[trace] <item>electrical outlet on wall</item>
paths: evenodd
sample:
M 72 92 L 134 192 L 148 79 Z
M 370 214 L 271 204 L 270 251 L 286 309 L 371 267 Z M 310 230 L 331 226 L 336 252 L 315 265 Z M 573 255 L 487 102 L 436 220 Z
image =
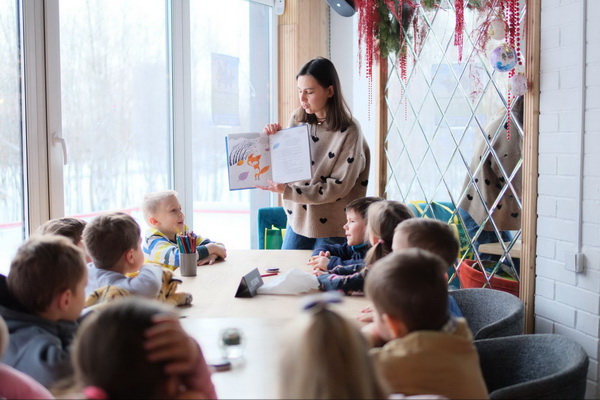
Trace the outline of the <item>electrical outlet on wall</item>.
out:
M 565 252 L 565 269 L 579 273 L 583 272 L 585 261 L 584 253 Z
M 276 15 L 281 15 L 284 13 L 285 9 L 285 0 L 275 0 L 274 9 Z

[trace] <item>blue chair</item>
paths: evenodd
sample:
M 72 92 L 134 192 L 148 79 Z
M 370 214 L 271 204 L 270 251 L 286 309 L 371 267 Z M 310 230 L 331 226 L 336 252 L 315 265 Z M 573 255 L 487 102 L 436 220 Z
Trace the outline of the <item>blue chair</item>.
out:
M 491 399 L 584 399 L 589 360 L 587 354 L 579 344 L 568 337 L 556 334 L 532 334 L 480 340 L 474 342 L 479 355 L 482 373 Z
M 273 227 L 273 226 L 277 228 L 282 229 L 286 228 L 287 222 L 287 216 L 283 207 L 266 207 L 258 209 L 258 249 L 265 249 L 265 229 Z

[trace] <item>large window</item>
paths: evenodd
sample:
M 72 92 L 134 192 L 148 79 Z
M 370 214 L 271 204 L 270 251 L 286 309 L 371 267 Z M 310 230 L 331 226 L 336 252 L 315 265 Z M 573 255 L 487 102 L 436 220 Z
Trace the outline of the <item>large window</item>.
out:
M 202 235 L 225 243 L 228 248 L 249 248 L 253 232 L 251 218 L 256 208 L 268 204 L 270 197 L 254 191 L 230 192 L 227 186 L 224 135 L 230 132 L 260 131 L 273 115 L 272 37 L 273 33 L 272 2 L 239 0 L 217 1 L 191 0 L 59 0 L 55 2 L 26 2 L 22 0 L 0 0 L 0 56 L 0 139 L 2 143 L 0 202 L 0 272 L 5 272 L 17 247 L 33 229 L 50 218 L 73 216 L 90 219 L 102 212 L 120 210 L 130 213 L 146 228 L 138 208 L 145 192 L 166 189 L 177 189 L 187 212 L 187 223 Z M 28 115 L 36 115 L 34 129 L 24 133 Z M 33 168 L 26 161 L 37 160 Z
M 510 94 L 509 73 L 496 70 L 490 61 L 490 55 L 500 48 L 505 38 L 490 38 L 483 50 L 477 40 L 482 23 L 502 14 L 501 2 L 494 2 L 494 7 L 464 7 L 464 44 L 461 61 L 455 44 L 455 1 L 442 0 L 434 7 L 415 7 L 410 29 L 405 32 L 402 50 L 406 57 L 404 72 L 394 60 L 390 59 L 386 85 L 387 133 L 385 138 L 387 169 L 386 196 L 414 204 L 417 213 L 444 220 L 456 226 L 461 242 L 460 264 L 456 265 L 459 273 L 449 270 L 450 282 L 453 287 L 492 287 L 518 294 L 520 277 L 522 196 L 521 183 L 523 128 L 523 100 Z M 519 9 L 515 10 L 515 18 L 522 23 L 520 32 L 525 43 L 524 29 L 525 9 L 521 0 Z M 524 65 L 517 65 L 515 71 L 524 73 Z M 519 48 L 523 61 L 525 47 Z M 472 2 L 462 1 L 470 6 Z
M 61 72 L 61 90 L 63 134 L 69 145 L 69 156 L 64 175 L 65 191 L 65 214 L 75 214 L 133 206 L 139 203 L 140 193 L 170 186 L 171 158 L 169 111 L 169 82 L 167 72 L 167 48 L 166 10 L 163 0 L 133 0 L 60 0 Z
M 163 0 L 61 0 L 59 4 L 60 17 L 61 98 L 63 135 L 68 146 L 67 164 L 64 169 L 64 211 L 65 215 L 91 216 L 101 211 L 118 209 L 136 213 L 144 192 L 171 188 L 172 158 L 170 111 L 170 88 L 167 46 L 169 38 L 167 27 L 167 9 Z
M 21 243 L 25 236 L 24 229 L 24 163 L 23 150 L 24 124 L 22 111 L 23 99 L 22 95 L 21 54 L 20 22 L 21 18 L 18 1 L 14 0 L 0 0 L 0 67 L 0 147 L 2 155 L 0 159 L 0 274 L 8 271 L 9 263 L 17 246 Z
M 198 172 L 194 181 L 194 225 L 200 227 L 200 233 L 216 240 L 224 242 L 228 248 L 250 248 L 250 235 L 240 232 L 250 232 L 251 210 L 257 190 L 229 191 L 227 170 L 225 160 L 225 135 L 237 132 L 261 131 L 270 120 L 271 108 L 270 38 L 271 26 L 271 8 L 261 4 L 238 0 L 223 0 L 216 2 L 197 0 L 191 2 L 191 58 L 193 150 L 193 170 Z

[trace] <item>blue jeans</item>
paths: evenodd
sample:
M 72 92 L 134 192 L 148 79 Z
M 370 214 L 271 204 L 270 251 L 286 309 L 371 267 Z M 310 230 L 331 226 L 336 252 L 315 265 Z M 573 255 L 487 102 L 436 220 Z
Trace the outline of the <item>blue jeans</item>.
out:
M 470 238 L 473 238 L 479 229 L 480 227 L 467 211 L 459 208 L 459 212 L 464 224 Z M 487 231 L 483 230 L 474 243 L 473 242 L 475 251 L 478 251 L 479 244 L 488 243 L 494 243 L 499 242 L 498 236 L 495 231 Z M 512 240 L 512 234 L 508 231 L 499 231 L 500 234 L 503 241 L 508 242 Z
M 477 223 L 470 215 L 467 211 L 459 208 L 460 215 L 463 220 L 466 229 L 470 237 L 473 238 L 479 229 L 480 226 Z M 496 243 L 500 241 L 495 231 L 487 231 L 483 230 L 477 240 L 473 243 L 475 251 L 478 251 L 479 245 L 486 243 Z M 509 242 L 513 239 L 513 234 L 509 231 L 499 231 L 502 241 Z M 488 260 L 495 261 L 499 260 L 501 256 L 480 253 L 480 259 L 484 261 Z M 513 261 L 515 267 L 518 271 L 520 267 L 520 260 L 515 258 Z
M 286 231 L 281 249 L 284 250 L 304 249 L 311 250 L 318 246 L 336 244 L 342 244 L 346 243 L 346 237 L 308 238 L 294 232 L 289 223 L 286 228 Z

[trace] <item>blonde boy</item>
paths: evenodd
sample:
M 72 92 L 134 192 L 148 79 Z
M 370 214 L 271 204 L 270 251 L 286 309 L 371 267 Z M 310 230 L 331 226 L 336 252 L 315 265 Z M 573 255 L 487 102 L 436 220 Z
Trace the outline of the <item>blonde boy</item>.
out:
M 8 278 L 0 274 L 0 314 L 6 322 L 10 333 L 10 344 L 3 358 L 6 364 L 29 375 L 45 386 L 49 387 L 72 374 L 69 351 L 78 326 L 77 320 L 83 308 L 85 299 L 84 290 L 87 280 L 87 275 L 83 252 L 64 237 L 53 235 L 33 237 L 21 245 L 12 261 Z
M 142 208 L 146 222 L 150 228 L 146 233 L 143 249 L 147 261 L 174 270 L 179 267 L 179 250 L 176 240 L 177 233 L 186 231 L 187 229 L 182 208 L 175 191 L 160 191 L 146 194 L 143 199 Z M 223 245 L 198 236 L 196 250 L 198 257 L 198 265 L 212 264 L 217 260 L 226 258 L 226 250 Z
M 480 368 L 479 359 L 470 331 L 464 319 L 450 317 L 448 310 L 448 290 L 444 272 L 448 266 L 440 257 L 425 250 L 413 248 L 392 253 L 375 263 L 366 283 L 366 293 L 372 302 L 375 322 L 378 332 L 387 343 L 382 347 L 370 350 L 379 374 L 390 385 L 392 392 L 408 395 L 436 394 L 452 399 L 481 399 L 489 397 Z
M 110 285 L 116 286 L 135 294 L 151 298 L 157 298 L 161 287 L 163 271 L 160 266 L 152 265 L 144 265 L 144 256 L 141 246 L 141 232 L 138 224 L 130 215 L 119 212 L 113 212 L 98 216 L 87 225 L 84 231 L 84 239 L 86 247 L 93 263 L 88 265 L 88 283 L 85 289 L 87 298 L 94 290 Z M 125 274 L 133 274 L 140 271 L 135 277 L 129 277 Z

